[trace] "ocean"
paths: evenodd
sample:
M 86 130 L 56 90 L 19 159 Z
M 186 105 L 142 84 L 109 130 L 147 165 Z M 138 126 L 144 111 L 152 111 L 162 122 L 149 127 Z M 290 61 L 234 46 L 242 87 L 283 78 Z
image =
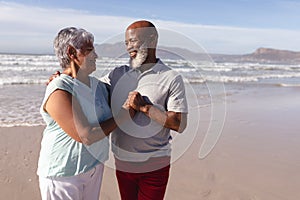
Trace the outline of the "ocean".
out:
M 46 82 L 51 74 L 61 69 L 54 55 L 30 55 L 8 54 L 0 54 L 0 127 L 27 126 L 31 126 L 44 125 L 39 109 L 43 98 L 46 86 Z M 267 64 L 251 63 L 227 63 L 199 62 L 191 62 L 183 60 L 162 59 L 166 64 L 182 74 L 186 83 L 192 86 L 194 92 L 198 99 L 199 107 L 209 105 L 211 100 L 211 89 L 215 85 L 221 89 L 217 95 L 221 96 L 225 93 L 238 92 L 250 87 L 258 89 L 263 86 L 284 87 L 300 87 L 300 65 Z M 128 63 L 128 58 L 99 58 L 97 61 L 97 70 L 93 75 L 97 77 L 102 77 L 115 67 Z

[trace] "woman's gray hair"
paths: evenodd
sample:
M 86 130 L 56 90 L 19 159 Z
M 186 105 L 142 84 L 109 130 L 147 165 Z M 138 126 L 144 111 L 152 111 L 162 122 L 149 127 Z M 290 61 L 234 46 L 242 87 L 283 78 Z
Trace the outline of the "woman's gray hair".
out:
M 70 59 L 68 55 L 68 49 L 70 46 L 74 48 L 78 51 L 81 51 L 85 44 L 94 42 L 94 36 L 89 32 L 83 29 L 79 28 L 72 27 L 68 27 L 59 31 L 57 35 L 54 40 L 54 50 L 60 64 L 63 69 L 67 68 L 70 64 Z

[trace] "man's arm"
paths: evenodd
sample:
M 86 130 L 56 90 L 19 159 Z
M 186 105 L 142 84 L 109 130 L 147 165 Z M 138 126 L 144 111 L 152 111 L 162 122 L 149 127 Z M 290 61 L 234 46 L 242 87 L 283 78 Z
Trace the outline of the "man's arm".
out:
M 133 91 L 134 92 L 130 92 L 127 100 L 125 103 L 125 105 L 132 108 L 137 111 L 145 113 L 147 116 L 156 121 L 160 124 L 167 128 L 169 128 L 180 133 L 182 133 L 186 127 L 187 123 L 187 114 L 185 113 L 169 111 L 163 111 L 158 108 L 154 105 L 147 103 L 143 98 L 139 92 Z

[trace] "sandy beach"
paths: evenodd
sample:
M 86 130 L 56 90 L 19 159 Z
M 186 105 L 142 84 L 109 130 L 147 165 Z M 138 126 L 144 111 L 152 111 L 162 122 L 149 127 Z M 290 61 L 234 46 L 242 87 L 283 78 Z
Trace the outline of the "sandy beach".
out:
M 299 121 L 300 105 L 300 87 L 287 87 L 265 86 L 242 90 L 237 93 L 228 93 L 226 101 L 227 110 L 225 122 L 221 137 L 211 153 L 203 159 L 199 159 L 199 151 L 209 123 L 209 107 L 201 108 L 201 116 L 205 116 L 200 120 L 199 130 L 190 148 L 172 165 L 170 178 L 165 199 L 170 200 L 273 200 L 295 200 L 300 199 L 300 192 L 299 188 L 300 182 L 300 159 L 299 155 L 300 149 L 300 125 Z M 36 172 L 41 137 L 43 126 L 23 127 L 0 128 L 1 139 L 0 144 L 0 199 L 38 200 L 40 197 Z M 113 169 L 106 166 L 100 199 L 107 200 L 115 200 L 119 199 L 117 184 Z

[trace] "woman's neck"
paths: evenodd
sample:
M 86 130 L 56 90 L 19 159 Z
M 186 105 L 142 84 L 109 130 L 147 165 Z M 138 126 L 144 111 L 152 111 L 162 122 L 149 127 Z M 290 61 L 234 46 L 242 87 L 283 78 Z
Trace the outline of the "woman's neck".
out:
M 72 76 L 72 72 L 70 68 L 66 68 L 62 73 L 72 77 L 73 79 L 74 77 Z
M 77 78 L 77 74 L 79 70 L 79 67 L 75 65 L 75 64 L 72 60 L 70 64 L 63 72 L 63 73 L 72 77 L 73 78 Z
M 77 74 L 77 77 L 76 78 L 80 81 L 85 84 L 89 87 L 90 87 L 90 80 L 88 75 L 81 73 Z

